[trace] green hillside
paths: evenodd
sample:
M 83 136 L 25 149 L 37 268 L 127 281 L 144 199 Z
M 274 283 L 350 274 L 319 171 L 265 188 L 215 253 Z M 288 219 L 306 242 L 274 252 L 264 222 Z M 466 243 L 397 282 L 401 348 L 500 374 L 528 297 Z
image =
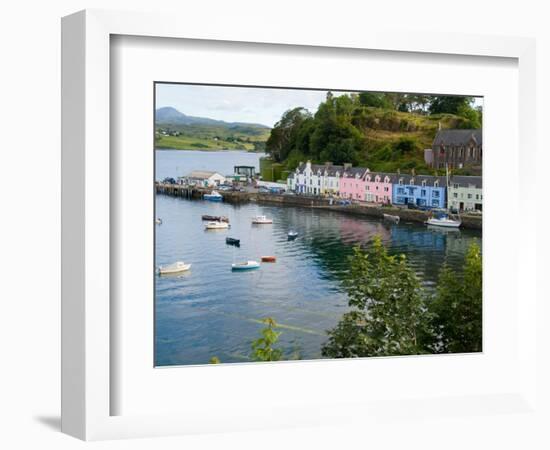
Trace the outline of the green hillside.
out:
M 264 151 L 266 141 L 270 133 L 270 128 L 259 124 L 229 123 L 207 119 L 203 119 L 194 123 L 183 124 L 179 123 L 164 123 L 157 120 L 156 127 L 155 144 L 156 148 L 171 149 L 189 149 L 208 150 L 241 149 L 252 151 Z
M 266 149 L 273 161 L 282 164 L 282 170 L 292 170 L 302 161 L 310 160 L 315 163 L 330 161 L 336 164 L 351 163 L 355 166 L 367 167 L 374 171 L 394 172 L 398 170 L 409 172 L 414 169 L 416 173 L 433 174 L 434 170 L 424 163 L 424 150 L 430 148 L 439 128 L 477 128 L 481 127 L 482 111 L 471 107 L 472 100 L 466 97 L 408 96 L 404 94 L 374 94 L 366 93 L 334 96 L 329 92 L 326 100 L 322 102 L 314 115 L 300 107 L 287 111 L 273 128 L 266 144 Z M 473 174 L 471 169 L 460 169 L 454 173 Z

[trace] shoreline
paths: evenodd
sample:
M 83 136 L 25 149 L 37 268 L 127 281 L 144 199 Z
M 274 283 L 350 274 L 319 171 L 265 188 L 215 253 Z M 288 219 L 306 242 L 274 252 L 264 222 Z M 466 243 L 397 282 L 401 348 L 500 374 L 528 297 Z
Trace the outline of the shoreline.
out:
M 395 206 L 385 207 L 365 204 L 339 205 L 330 204 L 330 199 L 321 197 L 275 194 L 265 194 L 254 192 L 224 192 L 223 196 L 226 203 L 235 204 L 254 202 L 274 205 L 321 209 L 340 212 L 344 214 L 382 219 L 384 214 L 398 215 L 404 221 L 424 224 L 429 217 L 429 212 L 396 207 Z M 156 193 L 185 198 L 191 200 L 195 199 L 200 200 L 205 193 L 209 193 L 211 189 L 201 188 L 194 188 L 178 185 L 166 185 L 158 182 L 155 186 Z M 482 215 L 461 214 L 462 224 L 461 228 L 482 231 Z
M 209 148 L 185 149 L 181 149 L 170 147 L 155 147 L 155 151 L 181 151 L 185 152 L 192 151 L 205 152 L 209 153 L 218 152 L 241 152 L 250 153 L 265 154 L 265 152 L 243 149 L 215 149 Z

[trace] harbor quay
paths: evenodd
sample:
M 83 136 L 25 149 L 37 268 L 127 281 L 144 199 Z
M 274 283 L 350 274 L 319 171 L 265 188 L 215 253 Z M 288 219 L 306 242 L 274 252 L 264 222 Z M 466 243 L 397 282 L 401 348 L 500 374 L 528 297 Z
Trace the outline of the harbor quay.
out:
M 313 208 L 329 210 L 357 216 L 371 217 L 383 219 L 384 214 L 397 216 L 403 221 L 423 224 L 434 214 L 430 211 L 411 209 L 403 206 L 372 204 L 360 202 L 346 202 L 345 204 L 337 199 L 313 195 L 300 195 L 284 193 L 263 193 L 251 186 L 239 191 L 223 191 L 223 202 L 234 204 L 253 202 L 291 207 Z M 192 200 L 201 200 L 204 196 L 212 193 L 216 188 L 190 186 L 175 184 L 162 183 L 156 182 L 155 187 L 156 193 Z M 482 230 L 482 215 L 478 213 L 461 213 L 462 228 Z

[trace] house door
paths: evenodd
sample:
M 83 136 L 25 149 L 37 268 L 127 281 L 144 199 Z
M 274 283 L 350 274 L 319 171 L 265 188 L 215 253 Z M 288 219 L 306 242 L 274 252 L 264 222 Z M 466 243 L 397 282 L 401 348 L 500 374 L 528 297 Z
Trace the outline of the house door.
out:
M 460 210 L 464 210 L 464 202 L 460 202 L 459 204 L 459 208 Z

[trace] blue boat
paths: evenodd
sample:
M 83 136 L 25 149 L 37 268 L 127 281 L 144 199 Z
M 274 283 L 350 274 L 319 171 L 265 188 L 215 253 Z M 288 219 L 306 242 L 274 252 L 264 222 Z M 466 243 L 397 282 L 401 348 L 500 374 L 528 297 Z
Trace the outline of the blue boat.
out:
M 204 199 L 209 201 L 220 202 L 223 200 L 223 196 L 218 192 L 214 190 L 209 194 L 205 194 L 203 197 Z
M 257 269 L 261 266 L 260 265 L 259 263 L 255 261 L 245 261 L 247 262 L 240 263 L 236 263 L 232 264 L 232 271 L 245 271 Z

